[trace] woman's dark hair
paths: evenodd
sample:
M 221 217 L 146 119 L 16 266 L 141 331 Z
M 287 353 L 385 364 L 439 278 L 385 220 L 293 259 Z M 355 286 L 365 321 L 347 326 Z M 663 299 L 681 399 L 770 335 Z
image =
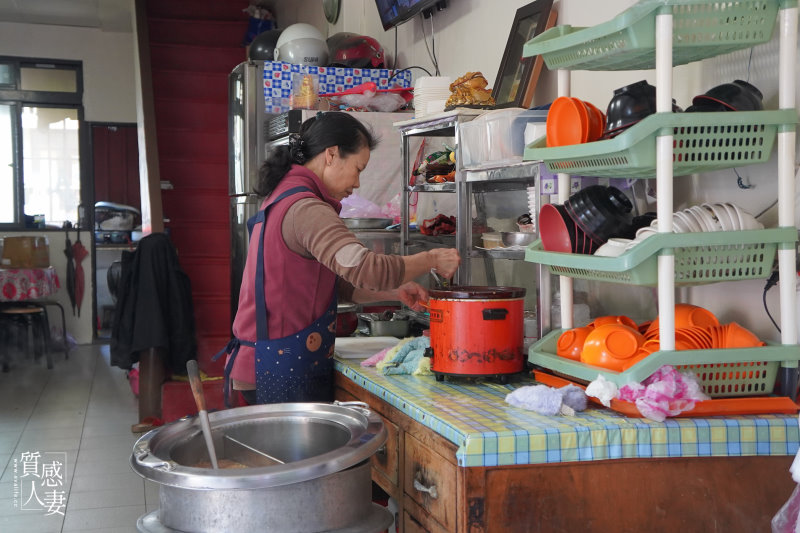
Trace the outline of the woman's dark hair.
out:
M 267 196 L 274 190 L 290 169 L 292 164 L 303 164 L 312 159 L 329 147 L 337 146 L 342 156 L 350 156 L 367 146 L 372 151 L 377 145 L 378 141 L 365 125 L 348 113 L 341 112 L 320 113 L 304 122 L 301 126 L 299 134 L 290 134 L 289 144 L 276 147 L 269 155 L 259 171 L 258 183 L 254 190 L 258 195 Z

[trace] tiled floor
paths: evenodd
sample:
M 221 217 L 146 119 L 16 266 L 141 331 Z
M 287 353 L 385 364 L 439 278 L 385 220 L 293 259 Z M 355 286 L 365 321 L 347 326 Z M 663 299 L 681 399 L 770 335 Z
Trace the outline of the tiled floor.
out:
M 128 461 L 137 435 L 131 433 L 130 426 L 137 420 L 137 405 L 123 370 L 109 365 L 108 345 L 87 345 L 72 349 L 69 360 L 56 352 L 54 369 L 47 370 L 43 361 L 25 361 L 16 363 L 9 373 L 0 373 L 0 533 L 98 532 L 111 533 L 136 531 L 136 518 L 158 508 L 158 486 L 144 480 L 132 471 Z M 34 499 L 25 504 L 31 494 L 31 482 L 33 469 L 46 481 L 36 487 L 42 506 Z M 66 455 L 66 468 L 60 480 L 51 468 L 46 475 L 44 467 L 62 462 Z M 39 452 L 41 459 L 37 461 L 23 454 Z M 59 507 L 58 497 L 62 490 L 65 507 Z

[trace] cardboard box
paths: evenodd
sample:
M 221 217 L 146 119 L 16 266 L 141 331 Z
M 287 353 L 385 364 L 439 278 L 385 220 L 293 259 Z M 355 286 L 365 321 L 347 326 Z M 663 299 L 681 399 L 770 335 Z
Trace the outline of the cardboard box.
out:
M 308 66 L 277 61 L 264 61 L 263 84 L 265 103 L 265 112 L 270 113 L 281 113 L 289 111 L 292 91 L 292 73 L 306 73 L 318 76 L 318 86 L 320 94 L 343 91 L 370 81 L 376 83 L 379 89 L 388 88 L 397 86 L 407 88 L 412 87 L 412 75 L 410 70 L 402 71 L 392 78 L 392 70 L 386 69 L 365 69 L 338 67 L 326 67 Z

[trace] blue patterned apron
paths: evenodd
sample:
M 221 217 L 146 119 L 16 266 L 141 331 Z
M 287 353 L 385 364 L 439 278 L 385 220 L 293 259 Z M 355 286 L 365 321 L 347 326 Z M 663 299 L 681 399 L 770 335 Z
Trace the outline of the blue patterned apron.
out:
M 259 236 L 255 288 L 257 339 L 255 343 L 234 338 L 214 359 L 225 353 L 231 354 L 225 369 L 225 401 L 228 406 L 230 376 L 240 345 L 255 347 L 256 390 L 258 403 L 308 402 L 333 402 L 333 351 L 335 339 L 337 305 L 336 288 L 332 293 L 330 303 L 324 313 L 310 325 L 301 331 L 279 339 L 269 339 L 268 320 L 264 287 L 264 237 L 267 215 L 270 208 L 282 199 L 300 192 L 311 191 L 307 188 L 300 186 L 285 191 L 247 222 L 248 230 L 251 234 L 255 224 L 262 222 Z

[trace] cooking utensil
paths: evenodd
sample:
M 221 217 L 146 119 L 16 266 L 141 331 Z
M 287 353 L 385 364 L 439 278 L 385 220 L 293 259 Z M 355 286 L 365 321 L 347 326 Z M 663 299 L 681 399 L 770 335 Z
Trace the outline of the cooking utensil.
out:
M 445 289 L 449 287 L 449 280 L 438 275 L 435 267 L 430 270 L 431 275 L 433 278 L 437 289 Z
M 383 531 L 391 522 L 391 513 L 371 502 L 370 458 L 387 439 L 387 431 L 379 416 L 362 403 L 346 402 L 333 404 L 297 403 L 254 405 L 208 413 L 216 432 L 281 460 L 286 464 L 215 470 L 195 467 L 197 463 L 206 458 L 205 446 L 193 419 L 182 419 L 147 433 L 135 443 L 130 463 L 134 471 L 159 485 L 159 508 L 138 519 L 139 531 L 201 531 L 299 533 L 311 531 Z M 227 455 L 232 443 L 227 439 L 220 439 L 220 459 L 230 459 Z
M 388 317 L 380 315 L 376 313 L 362 313 L 357 316 L 367 322 L 369 330 L 370 336 L 391 336 L 399 338 L 403 338 L 409 335 L 411 322 L 406 318 L 401 320 L 393 315 Z
M 497 287 L 461 286 L 446 290 L 430 290 L 428 305 L 430 316 L 431 348 L 431 368 L 438 380 L 443 380 L 445 375 L 478 376 L 497 376 L 502 380 L 508 379 L 506 375 L 522 371 L 524 366 L 523 342 L 525 289 L 516 287 Z
M 347 218 L 341 218 L 347 228 L 352 230 L 375 229 L 384 229 L 391 225 L 394 219 L 389 218 L 370 218 L 351 217 Z
M 505 246 L 526 246 L 530 244 L 535 240 L 536 234 L 528 232 L 500 232 L 502 241 Z
M 196 360 L 189 360 L 186 365 L 191 388 L 198 411 L 198 415 L 209 456 L 213 469 L 219 469 L 209 421 L 208 414 L 205 407 L 205 401 Z
M 246 465 L 248 467 L 256 467 L 271 466 L 279 464 L 285 464 L 285 462 L 262 451 L 240 441 L 228 435 L 223 435 L 223 441 L 225 452 L 225 457 L 230 460 Z

